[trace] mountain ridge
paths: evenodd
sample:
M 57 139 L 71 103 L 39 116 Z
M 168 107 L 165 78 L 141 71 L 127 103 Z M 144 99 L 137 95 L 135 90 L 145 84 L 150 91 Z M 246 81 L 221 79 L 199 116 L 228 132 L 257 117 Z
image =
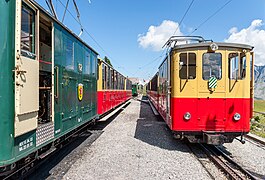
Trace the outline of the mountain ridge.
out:
M 260 100 L 265 100 L 265 66 L 256 66 L 255 64 L 254 69 L 254 98 Z

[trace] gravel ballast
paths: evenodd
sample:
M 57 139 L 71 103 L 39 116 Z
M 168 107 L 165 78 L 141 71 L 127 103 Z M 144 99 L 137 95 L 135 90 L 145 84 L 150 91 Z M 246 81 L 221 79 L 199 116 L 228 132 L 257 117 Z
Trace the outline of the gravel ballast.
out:
M 90 146 L 84 148 L 87 148 L 86 152 L 76 161 L 62 179 L 138 179 L 212 179 L 209 175 L 184 143 L 174 140 L 170 131 L 159 117 L 154 116 L 149 105 L 145 103 L 135 100 L 131 100 L 131 104 L 114 119 L 104 130 L 103 134 Z
M 233 143 L 228 144 L 224 144 L 223 147 L 227 153 L 230 157 L 233 157 L 233 161 L 234 160 L 241 165 L 251 173 L 256 176 L 256 177 L 261 179 L 265 179 L 265 147 L 261 145 L 257 144 L 252 141 L 248 141 L 247 140 L 245 144 L 242 144 L 238 141 L 234 140 Z

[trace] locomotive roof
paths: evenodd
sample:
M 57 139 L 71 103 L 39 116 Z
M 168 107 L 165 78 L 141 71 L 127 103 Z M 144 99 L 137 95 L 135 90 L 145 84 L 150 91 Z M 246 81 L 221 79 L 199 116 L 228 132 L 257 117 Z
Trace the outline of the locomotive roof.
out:
M 200 43 L 195 43 L 185 44 L 175 45 L 171 50 L 171 51 L 179 49 L 192 48 L 204 47 L 208 47 L 212 44 L 214 43 L 218 45 L 219 47 L 236 48 L 246 49 L 253 50 L 254 47 L 246 44 L 233 43 L 217 42 L 202 42 Z M 161 64 L 160 64 L 158 68 L 160 68 L 164 62 L 167 58 L 167 55 Z
M 217 42 L 200 42 L 202 43 L 198 43 L 182 44 L 174 46 L 173 50 L 174 49 L 178 49 L 191 48 L 204 47 L 208 47 L 212 44 L 214 43 L 218 45 L 220 47 L 235 48 L 239 48 L 252 50 L 255 47 L 245 44 L 233 43 Z
M 66 30 L 78 40 L 84 44 L 84 45 L 90 49 L 97 55 L 99 55 L 94 49 L 85 42 L 79 37 L 69 29 L 61 22 L 57 19 L 55 18 L 47 11 L 40 5 L 34 0 L 29 0 L 33 5 L 37 7 L 37 8 L 51 19 L 62 27 Z

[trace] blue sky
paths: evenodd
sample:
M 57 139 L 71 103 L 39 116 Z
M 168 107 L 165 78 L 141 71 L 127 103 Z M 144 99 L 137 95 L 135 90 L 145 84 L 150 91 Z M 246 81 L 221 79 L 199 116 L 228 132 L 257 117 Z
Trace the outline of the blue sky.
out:
M 102 58 L 107 55 L 116 69 L 126 76 L 133 77 L 138 77 L 146 80 L 150 78 L 154 75 L 163 59 L 161 55 L 163 51 L 162 46 L 171 34 L 177 29 L 178 25 L 192 0 L 136 0 L 132 1 L 126 0 L 89 0 L 76 0 L 79 8 L 81 22 L 83 26 L 90 35 L 83 33 L 80 37 L 98 52 Z M 207 39 L 211 39 L 218 42 L 225 41 L 247 43 L 255 46 L 257 65 L 265 65 L 265 0 L 233 0 L 219 12 L 205 23 L 196 31 L 191 35 L 200 35 Z M 188 35 L 209 17 L 225 4 L 229 0 L 194 0 L 194 1 L 177 32 L 176 35 Z M 67 11 L 64 24 L 78 35 L 80 31 L 80 25 L 75 21 L 71 15 Z M 67 0 L 53 0 L 59 19 L 62 20 L 64 8 L 61 3 L 66 4 Z M 72 0 L 70 1 L 68 10 L 76 17 L 76 13 L 73 4 Z M 35 0 L 46 9 L 48 9 L 44 0 Z

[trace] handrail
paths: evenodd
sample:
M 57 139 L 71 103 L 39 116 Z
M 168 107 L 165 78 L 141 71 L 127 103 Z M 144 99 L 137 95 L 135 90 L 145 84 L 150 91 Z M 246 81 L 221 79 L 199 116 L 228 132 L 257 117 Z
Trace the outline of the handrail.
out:
M 171 46 L 172 43 L 175 42 L 174 46 L 175 46 L 177 42 L 190 41 L 195 41 L 199 42 L 199 43 L 208 41 L 213 42 L 212 40 L 206 40 L 201 36 L 171 36 L 168 41 L 164 44 L 162 48 L 164 48 L 166 46 Z
M 56 91 L 55 98 L 58 99 L 59 97 L 59 67 L 57 66 L 55 66 L 56 72 Z

